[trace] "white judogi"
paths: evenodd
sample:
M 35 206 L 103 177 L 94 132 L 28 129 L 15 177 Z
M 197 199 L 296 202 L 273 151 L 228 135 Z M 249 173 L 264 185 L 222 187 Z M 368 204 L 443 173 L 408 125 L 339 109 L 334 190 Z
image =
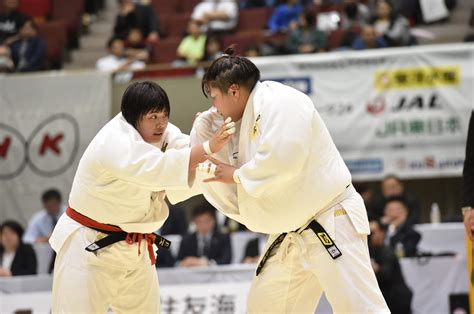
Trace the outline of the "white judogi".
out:
M 132 233 L 150 233 L 160 228 L 168 216 L 168 208 L 164 200 L 166 193 L 172 202 L 184 200 L 189 192 L 188 173 L 190 154 L 189 137 L 185 135 L 175 126 L 169 123 L 161 142 L 154 145 L 145 142 L 137 130 L 124 119 L 121 112 L 101 129 L 89 145 L 81 159 L 75 176 L 68 204 L 78 212 L 99 222 L 119 226 L 122 230 Z M 117 313 L 123 312 L 144 313 L 159 313 L 158 281 L 155 268 L 151 263 L 144 240 L 139 244 L 129 245 L 124 241 L 119 242 L 92 253 L 85 251 L 85 247 L 99 239 L 99 232 L 81 225 L 64 214 L 58 222 L 50 239 L 51 246 L 57 253 L 54 275 L 52 312 L 57 313 L 70 313 L 75 312 L 90 313 L 105 312 L 109 306 Z M 159 148 L 167 146 L 165 153 Z M 139 245 L 141 254 L 137 255 Z
M 232 218 L 244 224 L 251 230 L 271 235 L 267 247 L 281 232 L 290 232 L 266 263 L 261 274 L 255 277 L 249 295 L 248 310 L 253 313 L 281 313 L 296 312 L 313 313 L 323 290 L 335 312 L 389 312 L 371 266 L 367 246 L 367 235 L 370 231 L 365 207 L 362 199 L 351 185 L 351 176 L 331 138 L 327 129 L 309 97 L 294 89 L 276 82 L 262 82 L 258 82 L 250 94 L 242 119 L 238 124 L 240 131 L 236 132 L 230 145 L 215 155 L 221 161 L 235 165 L 241 184 L 225 184 L 219 183 L 201 184 L 205 197 L 216 207 Z M 209 138 L 223 121 L 215 109 L 211 109 L 197 117 L 191 136 L 191 144 L 201 143 Z M 334 261 L 311 229 L 301 233 L 291 231 L 304 228 L 314 217 L 324 227 L 342 252 L 342 256 Z

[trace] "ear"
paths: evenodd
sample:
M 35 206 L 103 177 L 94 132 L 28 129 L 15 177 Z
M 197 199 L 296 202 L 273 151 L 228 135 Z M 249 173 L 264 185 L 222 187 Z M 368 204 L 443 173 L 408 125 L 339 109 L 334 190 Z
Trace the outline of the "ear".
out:
M 232 84 L 229 88 L 229 90 L 228 91 L 230 96 L 237 96 L 237 97 L 239 96 L 239 92 L 240 90 L 239 85 L 235 84 Z

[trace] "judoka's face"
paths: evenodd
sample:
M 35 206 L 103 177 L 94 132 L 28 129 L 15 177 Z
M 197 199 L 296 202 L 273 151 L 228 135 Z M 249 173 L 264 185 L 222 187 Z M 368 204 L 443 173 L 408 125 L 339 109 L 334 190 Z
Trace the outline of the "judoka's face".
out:
M 167 127 L 169 117 L 168 113 L 164 112 L 151 112 L 144 115 L 140 120 L 138 124 L 137 129 L 140 134 L 144 140 L 148 143 L 156 143 L 160 142 Z
M 219 89 L 211 86 L 209 90 L 209 95 L 211 99 L 213 105 L 218 111 L 222 115 L 223 119 L 230 117 L 232 118 L 232 121 L 237 121 L 241 119 L 243 114 L 248 97 L 248 93 L 246 93 L 243 89 L 236 86 L 237 85 L 232 85 L 227 92 L 223 92 Z

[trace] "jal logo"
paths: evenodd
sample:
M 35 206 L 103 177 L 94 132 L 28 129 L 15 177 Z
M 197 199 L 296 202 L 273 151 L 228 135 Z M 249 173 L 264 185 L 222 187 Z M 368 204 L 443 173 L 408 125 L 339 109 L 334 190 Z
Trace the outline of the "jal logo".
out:
M 369 101 L 366 106 L 367 112 L 370 114 L 374 115 L 378 115 L 384 112 L 385 112 L 386 106 L 386 102 L 384 97 L 382 96 L 378 96 L 373 99 L 374 100 L 369 100 Z
M 48 177 L 59 175 L 68 169 L 72 164 L 78 152 L 79 146 L 79 126 L 76 120 L 70 115 L 61 113 L 51 116 L 39 123 L 27 138 L 16 129 L 4 123 L 0 123 L 0 180 L 7 180 L 18 176 L 28 165 L 32 171 L 41 176 Z
M 393 109 L 393 111 L 397 112 L 405 110 L 407 111 L 414 110 L 425 110 L 423 109 L 432 110 L 439 110 L 443 108 L 440 98 L 437 94 L 433 94 L 426 96 L 420 95 L 416 95 L 412 97 L 402 96 L 399 101 L 397 105 Z

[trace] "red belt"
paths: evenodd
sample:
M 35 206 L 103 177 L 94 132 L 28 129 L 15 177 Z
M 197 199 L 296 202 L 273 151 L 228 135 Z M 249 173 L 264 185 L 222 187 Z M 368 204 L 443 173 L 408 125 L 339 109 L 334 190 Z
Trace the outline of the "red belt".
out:
M 142 234 L 140 233 L 127 233 L 117 226 L 101 223 L 81 214 L 70 207 L 67 207 L 66 213 L 68 216 L 80 224 L 98 231 L 109 234 L 109 236 L 94 243 L 88 246 L 86 250 L 93 252 L 111 244 L 115 243 L 121 240 L 125 240 L 128 244 L 132 244 L 138 241 L 138 255 L 142 254 L 140 253 L 141 239 L 145 239 L 147 243 L 147 247 L 152 266 L 156 264 L 156 260 L 153 248 L 157 235 L 153 233 Z M 161 237 L 160 241 L 167 240 Z M 111 239 L 107 242 L 107 238 Z M 166 246 L 169 247 L 170 243 Z

